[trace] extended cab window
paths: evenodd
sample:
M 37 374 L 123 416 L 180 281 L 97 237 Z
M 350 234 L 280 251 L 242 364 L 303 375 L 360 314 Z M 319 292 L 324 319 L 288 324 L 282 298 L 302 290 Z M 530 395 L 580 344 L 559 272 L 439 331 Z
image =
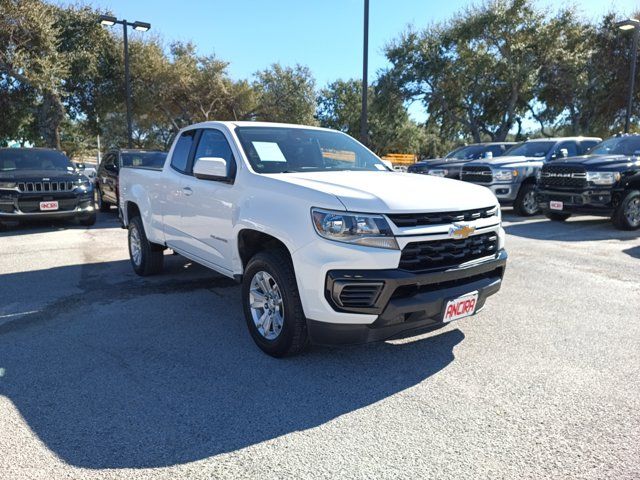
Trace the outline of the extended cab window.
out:
M 183 173 L 187 172 L 187 166 L 196 130 L 190 130 L 183 133 L 182 134 L 177 141 L 171 157 L 171 167 Z
M 567 151 L 568 155 L 566 156 L 570 157 L 577 156 L 578 154 L 578 150 L 577 143 L 573 141 L 568 141 L 560 144 L 554 153 L 557 157 L 561 157 L 560 153 L 562 149 L 568 150 Z
M 195 161 L 201 158 L 210 157 L 223 158 L 227 163 L 227 178 L 231 179 L 235 177 L 236 169 L 236 165 L 232 151 L 230 146 L 224 135 L 221 131 L 212 129 L 205 129 L 202 132 L 195 155 Z

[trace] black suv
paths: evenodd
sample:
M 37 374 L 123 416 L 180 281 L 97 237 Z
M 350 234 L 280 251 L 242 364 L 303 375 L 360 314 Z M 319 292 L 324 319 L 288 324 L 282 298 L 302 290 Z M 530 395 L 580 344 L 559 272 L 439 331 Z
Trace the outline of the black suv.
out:
M 465 163 L 483 158 L 490 158 L 502 156 L 508 149 L 516 144 L 512 142 L 497 142 L 493 143 L 479 143 L 460 147 L 446 154 L 443 158 L 426 160 L 421 161 L 409 166 L 407 171 L 411 173 L 416 173 L 427 174 L 449 178 L 459 179 L 462 167 Z
M 97 169 L 96 176 L 96 183 L 95 187 L 96 203 L 101 212 L 106 212 L 110 211 L 111 205 L 117 205 L 119 192 L 119 172 L 122 167 L 130 167 L 162 170 L 167 154 L 166 152 L 149 150 L 127 149 L 110 151 L 105 155 Z
M 620 229 L 631 230 L 640 228 L 640 135 L 619 135 L 608 139 L 593 147 L 587 155 L 560 160 L 544 165 L 539 174 L 537 189 L 537 197 L 541 208 L 547 217 L 555 221 L 564 221 L 573 214 L 586 214 L 612 217 L 614 225 Z
M 93 200 L 93 184 L 61 151 L 39 148 L 0 148 L 0 221 L 15 221 L 40 218 L 76 218 L 84 226 L 94 225 L 96 219 Z

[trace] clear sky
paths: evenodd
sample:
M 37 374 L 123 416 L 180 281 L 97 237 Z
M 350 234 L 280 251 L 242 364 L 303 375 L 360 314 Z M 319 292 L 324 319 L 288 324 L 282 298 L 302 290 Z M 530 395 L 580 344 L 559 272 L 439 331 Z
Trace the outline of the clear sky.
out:
M 220 59 L 230 62 L 229 72 L 234 79 L 245 78 L 277 61 L 285 65 L 302 64 L 310 68 L 320 87 L 337 78 L 360 78 L 362 73 L 362 48 L 363 0 L 181 0 L 79 0 L 98 8 L 110 9 L 119 18 L 151 22 L 153 33 L 160 35 L 166 43 L 176 40 L 191 40 L 196 44 L 200 53 L 215 53 Z M 383 52 L 384 46 L 410 24 L 420 28 L 432 22 L 444 20 L 473 3 L 472 0 L 370 0 L 370 78 L 375 77 L 375 72 L 387 65 Z M 628 16 L 640 7 L 638 0 L 583 0 L 575 3 L 586 18 L 595 19 L 612 9 Z M 541 0 L 540 5 L 555 9 L 572 3 L 563 0 Z M 64 0 L 53 0 L 61 4 L 76 3 Z

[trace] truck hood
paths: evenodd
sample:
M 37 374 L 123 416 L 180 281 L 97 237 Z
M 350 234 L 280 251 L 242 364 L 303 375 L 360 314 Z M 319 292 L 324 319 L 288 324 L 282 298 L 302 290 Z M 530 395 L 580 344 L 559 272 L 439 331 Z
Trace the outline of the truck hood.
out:
M 466 164 L 469 165 L 487 165 L 499 168 L 503 167 L 507 168 L 528 165 L 532 163 L 538 163 L 542 164 L 545 158 L 539 157 L 511 156 L 501 156 L 496 158 L 477 160 Z
M 336 172 L 313 172 L 278 174 L 269 176 L 280 181 L 333 195 L 338 198 L 348 211 L 374 213 L 401 213 L 466 210 L 497 205 L 497 200 L 493 193 L 487 188 L 455 180 L 431 176 L 397 172 L 355 171 L 338 171 Z
M 465 164 L 470 162 L 472 160 L 462 160 L 454 158 L 442 158 L 440 159 L 435 159 L 423 162 L 424 165 L 430 168 L 445 167 L 454 167 L 461 166 Z
M 60 169 L 52 170 L 20 170 L 0 172 L 0 179 L 4 181 L 19 181 L 39 182 L 46 178 L 46 179 L 58 181 L 71 181 L 83 179 L 82 175 L 74 170 L 68 170 Z
M 591 170 L 596 170 L 600 169 L 607 170 L 620 170 L 625 169 L 634 164 L 640 166 L 640 159 L 624 155 L 583 155 L 585 156 L 572 157 L 551 162 L 552 165 L 579 165 Z

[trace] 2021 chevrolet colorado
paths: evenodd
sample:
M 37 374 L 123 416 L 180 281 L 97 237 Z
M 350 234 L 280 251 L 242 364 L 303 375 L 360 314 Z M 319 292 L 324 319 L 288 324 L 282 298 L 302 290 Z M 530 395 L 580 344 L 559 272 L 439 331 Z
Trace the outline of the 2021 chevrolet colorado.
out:
M 326 129 L 291 125 L 248 122 L 207 122 L 185 128 L 177 135 L 162 171 L 123 167 L 120 173 L 120 214 L 127 229 L 131 263 L 137 274 L 148 275 L 161 271 L 165 247 L 242 283 L 243 307 L 249 331 L 259 347 L 275 357 L 300 352 L 310 341 L 323 344 L 358 343 L 384 339 L 416 329 L 440 327 L 453 320 L 477 313 L 501 285 L 507 258 L 498 199 L 487 189 L 453 180 L 391 171 L 377 156 L 346 134 Z

